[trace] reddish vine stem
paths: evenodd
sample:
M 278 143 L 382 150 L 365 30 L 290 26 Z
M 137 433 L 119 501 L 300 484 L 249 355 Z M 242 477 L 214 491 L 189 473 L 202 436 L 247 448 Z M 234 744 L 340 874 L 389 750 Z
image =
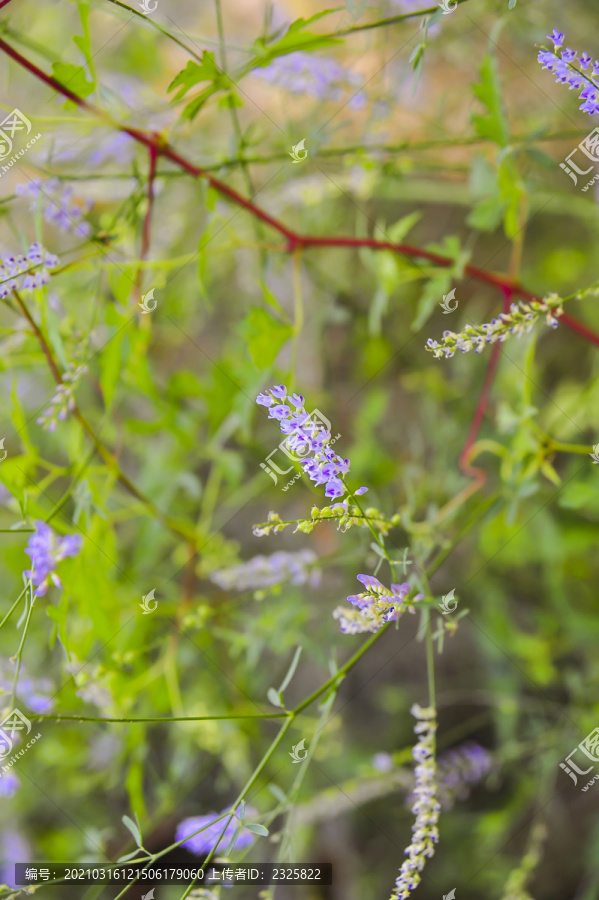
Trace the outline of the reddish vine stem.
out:
M 205 178 L 214 189 L 253 216 L 267 224 L 287 239 L 286 251 L 293 252 L 298 246 L 369 247 L 376 250 L 386 249 L 413 257 L 426 259 L 440 266 L 447 267 L 453 264 L 453 260 L 422 248 L 369 238 L 357 238 L 346 236 L 333 237 L 302 235 L 292 230 L 225 183 L 200 167 L 183 157 L 157 136 L 116 122 L 109 114 L 89 103 L 41 69 L 0 38 L 0 49 L 37 78 L 90 113 L 105 120 L 113 127 L 148 147 L 155 155 L 155 160 L 160 156 L 166 158 L 194 176 Z M 499 287 L 530 300 L 540 299 L 509 278 L 468 264 L 463 270 L 474 279 Z M 599 335 L 568 315 L 564 314 L 560 317 L 562 323 L 599 347 Z

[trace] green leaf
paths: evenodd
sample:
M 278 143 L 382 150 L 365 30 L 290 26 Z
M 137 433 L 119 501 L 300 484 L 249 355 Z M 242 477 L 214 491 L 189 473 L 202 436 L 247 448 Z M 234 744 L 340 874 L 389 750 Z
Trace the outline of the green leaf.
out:
M 267 697 L 273 706 L 281 708 L 283 707 L 283 700 L 280 692 L 272 687 L 270 687 L 267 692 Z
M 279 694 L 282 695 L 284 691 L 287 687 L 291 681 L 296 670 L 302 651 L 302 647 L 298 646 L 295 653 L 292 661 L 288 671 L 279 689 Z
M 473 85 L 473 92 L 488 111 L 484 114 L 472 114 L 472 121 L 478 136 L 491 140 L 498 145 L 503 147 L 507 145 L 509 138 L 508 124 L 503 105 L 501 88 L 496 59 L 489 53 L 484 59 L 480 71 L 480 83 Z
M 124 824 L 132 834 L 135 840 L 138 847 L 142 848 L 142 839 L 141 830 L 137 819 L 137 815 L 134 814 L 136 819 L 136 823 L 129 817 L 125 815 L 121 818 Z
M 123 328 L 105 346 L 100 359 L 100 384 L 103 394 L 105 407 L 108 412 L 111 409 L 117 385 L 121 377 L 122 369 L 122 358 L 121 349 L 126 332 Z
M 52 68 L 52 76 L 64 86 L 80 97 L 85 98 L 94 92 L 95 88 L 95 83 L 87 79 L 85 70 L 82 66 L 78 66 L 68 63 L 54 62 Z M 64 104 L 64 108 L 76 108 L 77 104 L 68 99 Z
M 293 328 L 276 320 L 267 312 L 260 308 L 256 307 L 251 309 L 242 326 L 242 330 L 247 340 L 249 352 L 257 368 L 262 369 L 270 367 L 275 361 L 280 350 L 293 333 Z
M 268 836 L 269 832 L 267 828 L 263 825 L 252 823 L 247 823 L 244 827 L 248 830 L 255 834 L 262 836 Z
M 204 51 L 202 57 L 202 62 L 199 64 L 193 60 L 189 60 L 185 68 L 176 75 L 167 88 L 167 92 L 173 91 L 176 88 L 180 88 L 174 98 L 175 102 L 185 95 L 185 93 L 197 84 L 208 81 L 214 82 L 223 77 L 223 74 L 215 63 L 214 54 L 208 51 Z
M 328 35 L 320 35 L 314 32 L 306 31 L 306 26 L 319 19 L 342 9 L 342 7 L 322 11 L 307 19 L 300 18 L 291 23 L 285 35 L 268 46 L 264 38 L 256 40 L 253 47 L 256 57 L 249 65 L 246 70 L 269 65 L 272 60 L 279 56 L 286 55 L 297 50 L 306 50 L 308 46 L 312 50 L 335 44 L 342 43 L 341 39 Z

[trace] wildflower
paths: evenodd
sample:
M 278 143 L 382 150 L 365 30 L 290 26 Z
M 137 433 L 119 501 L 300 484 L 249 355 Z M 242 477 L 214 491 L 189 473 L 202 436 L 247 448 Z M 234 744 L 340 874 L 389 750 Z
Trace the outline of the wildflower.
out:
M 348 88 L 355 90 L 363 82 L 359 75 L 337 63 L 334 59 L 316 56 L 311 53 L 297 51 L 275 58 L 269 65 L 255 69 L 253 74 L 287 91 L 308 95 L 321 100 L 340 100 Z M 359 109 L 367 102 L 367 94 L 363 91 L 358 91 L 349 101 L 350 108 Z
M 398 620 L 405 611 L 415 612 L 413 604 L 418 602 L 425 596 L 420 593 L 408 600 L 407 598 L 411 588 L 408 583 L 392 584 L 390 589 L 386 587 L 373 576 L 360 574 L 356 577 L 366 587 L 366 591 L 356 595 L 347 596 L 348 601 L 357 607 L 357 611 L 338 606 L 333 613 L 334 618 L 340 621 L 340 628 L 343 633 L 352 634 L 367 632 L 376 632 L 388 622 Z
M 450 809 L 456 800 L 464 800 L 469 796 L 471 788 L 480 782 L 493 768 L 494 762 L 492 755 L 477 743 L 470 741 L 455 749 L 450 750 L 442 754 L 437 761 L 438 773 L 438 799 L 443 809 Z
M 371 762 L 374 768 L 381 772 L 385 773 L 391 771 L 394 767 L 394 761 L 390 754 L 383 752 L 379 752 L 373 756 Z
M 0 796 L 11 797 L 16 794 L 20 787 L 20 780 L 11 771 L 0 776 Z
M 181 845 L 197 856 L 210 853 L 223 830 L 223 820 L 213 821 L 219 817 L 217 813 L 212 812 L 205 815 L 186 818 L 177 825 L 175 840 L 180 841 L 188 835 L 192 835 Z M 228 825 L 218 846 L 224 849 L 228 846 L 239 824 L 234 816 Z M 252 833 L 242 829 L 237 838 L 234 849 L 242 849 L 251 845 L 254 840 Z M 245 812 L 253 815 L 253 811 L 248 807 Z M 204 829 L 196 834 L 199 829 Z
M 58 258 L 43 248 L 41 244 L 34 242 L 30 247 L 25 256 L 4 256 L 0 261 L 0 299 L 8 296 L 11 290 L 17 289 L 26 291 L 41 287 L 51 282 L 49 269 L 56 268 L 59 262 Z
M 24 666 L 22 666 L 17 686 L 20 702 L 24 702 L 30 709 L 39 714 L 46 714 L 50 712 L 54 704 L 51 694 L 54 690 L 54 685 L 52 681 L 46 678 L 34 678 L 28 675 Z M 0 660 L 0 692 L 10 693 L 14 679 L 14 668 L 16 664 Z
M 436 826 L 439 817 L 440 805 L 437 800 L 437 787 L 435 753 L 436 711 L 432 708 L 422 708 L 416 704 L 410 710 L 417 720 L 414 730 L 419 740 L 411 752 L 416 762 L 415 773 L 416 782 L 414 792 L 415 801 L 411 811 L 417 816 L 412 828 L 413 836 L 411 843 L 404 852 L 407 859 L 403 862 L 390 900 L 406 900 L 421 881 L 420 873 L 424 867 L 426 860 L 434 855 L 435 845 L 438 841 L 438 830 Z
M 313 482 L 318 485 L 325 484 L 325 496 L 335 499 L 343 496 L 347 490 L 342 477 L 349 472 L 350 460 L 342 458 L 331 449 L 332 439 L 329 422 L 315 412 L 309 415 L 303 407 L 305 398 L 301 395 L 295 394 L 288 398 L 286 385 L 276 385 L 265 393 L 258 394 L 256 402 L 269 408 L 269 418 L 279 420 L 281 432 L 285 435 L 287 447 L 299 457 L 304 457 L 310 452 L 315 453 L 313 457 L 299 460 L 300 464 Z M 368 488 L 361 488 L 355 493 L 363 494 Z
M 58 563 L 66 557 L 75 557 L 80 552 L 82 545 L 82 537 L 74 535 L 66 535 L 59 539 L 50 526 L 42 521 L 38 520 L 34 522 L 36 530 L 30 538 L 25 551 L 32 559 L 32 568 L 24 572 L 25 576 L 31 579 L 36 588 L 33 595 L 37 597 L 46 595 L 50 580 L 56 587 L 62 587 L 62 583 L 55 571 Z
M 532 301 L 528 304 L 521 302 L 511 304 L 509 313 L 501 313 L 489 323 L 478 325 L 466 325 L 462 332 L 444 331 L 442 343 L 429 338 L 425 346 L 436 358 L 452 358 L 456 351 L 481 353 L 486 345 L 507 340 L 511 334 L 520 335 L 531 330 L 542 314 L 546 313 L 546 323 L 555 329 L 558 324 L 558 317 L 563 314 L 562 299 L 555 294 L 551 294 L 542 301 Z
M 320 582 L 321 572 L 315 565 L 317 558 L 315 553 L 307 548 L 298 552 L 278 551 L 268 556 L 258 555 L 247 561 L 227 569 L 215 571 L 209 576 L 211 580 L 224 590 L 234 589 L 239 591 L 269 589 L 288 583 L 297 585 L 306 584 L 315 588 Z
M 568 84 L 569 89 L 581 90 L 580 99 L 584 101 L 579 108 L 584 112 L 591 114 L 599 111 L 599 84 L 591 80 L 599 74 L 599 63 L 595 60 L 591 76 L 584 76 L 580 73 L 587 70 L 591 61 L 591 56 L 584 52 L 579 57 L 577 51 L 570 48 L 562 49 L 565 34 L 554 29 L 553 33 L 548 36 L 554 44 L 554 52 L 541 49 L 537 58 L 543 68 L 552 71 L 559 83 Z
M 33 179 L 27 184 L 18 184 L 15 191 L 17 195 L 31 198 L 32 202 L 30 206 L 30 210 L 37 210 L 38 204 L 43 203 L 43 217 L 45 221 L 57 226 L 64 232 L 74 229 L 79 236 L 86 237 L 91 233 L 92 229 L 88 222 L 83 221 L 83 216 L 90 210 L 92 205 L 90 201 L 73 197 L 73 187 L 62 185 L 57 178 L 43 179 Z
M 75 408 L 75 400 L 74 395 L 81 376 L 87 371 L 87 367 L 70 362 L 62 376 L 62 383 L 58 385 L 54 395 L 50 401 L 49 405 L 35 421 L 46 430 L 51 432 L 55 431 L 59 421 L 64 421 Z

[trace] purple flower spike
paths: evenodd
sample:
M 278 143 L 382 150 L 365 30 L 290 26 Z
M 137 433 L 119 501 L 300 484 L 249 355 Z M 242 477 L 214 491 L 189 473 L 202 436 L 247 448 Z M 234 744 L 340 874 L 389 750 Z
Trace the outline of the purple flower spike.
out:
M 339 435 L 333 439 L 328 420 L 317 409 L 310 413 L 304 409 L 305 397 L 297 392 L 289 396 L 285 385 L 277 385 L 258 395 L 256 402 L 269 408 L 269 418 L 279 420 L 281 431 L 287 439 L 281 446 L 288 454 L 293 453 L 310 479 L 317 485 L 326 484 L 325 493 L 327 497 L 334 499 L 344 496 L 347 491 L 343 477 L 350 469 L 350 460 L 341 457 L 333 451 L 331 446 Z M 363 494 L 368 489 L 362 486 L 356 493 Z M 308 458 L 310 453 L 315 455 Z

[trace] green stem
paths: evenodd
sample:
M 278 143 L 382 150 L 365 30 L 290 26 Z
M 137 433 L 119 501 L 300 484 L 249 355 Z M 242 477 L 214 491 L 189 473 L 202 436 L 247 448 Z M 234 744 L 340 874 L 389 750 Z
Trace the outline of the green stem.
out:
M 30 582 L 28 582 L 23 589 L 15 601 L 10 609 L 6 614 L 0 623 L 0 630 L 5 623 L 9 618 L 23 596 L 29 588 Z

